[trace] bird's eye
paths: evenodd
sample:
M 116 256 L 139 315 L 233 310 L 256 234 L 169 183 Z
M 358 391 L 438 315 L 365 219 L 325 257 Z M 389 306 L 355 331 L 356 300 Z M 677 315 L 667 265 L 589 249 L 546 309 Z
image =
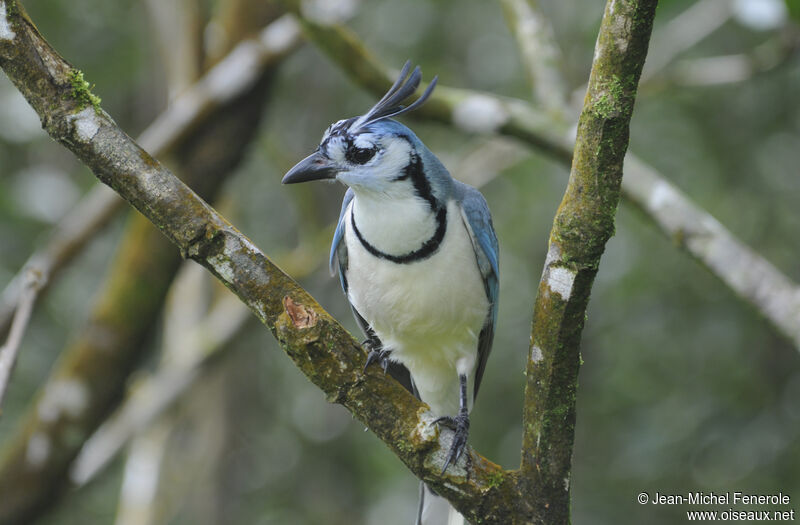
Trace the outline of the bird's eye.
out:
M 352 147 L 346 150 L 346 157 L 349 162 L 362 165 L 368 162 L 374 156 L 377 151 L 377 148 L 362 148 Z

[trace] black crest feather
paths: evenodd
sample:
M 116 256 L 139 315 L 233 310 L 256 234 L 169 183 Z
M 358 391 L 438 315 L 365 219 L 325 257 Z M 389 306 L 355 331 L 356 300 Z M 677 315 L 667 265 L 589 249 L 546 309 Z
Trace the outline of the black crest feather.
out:
M 434 77 L 422 95 L 415 101 L 406 107 L 402 105 L 403 101 L 413 95 L 419 86 L 422 76 L 420 67 L 416 66 L 409 76 L 411 62 L 407 61 L 403 67 L 396 81 L 385 95 L 366 113 L 355 121 L 351 129 L 357 129 L 368 124 L 384 119 L 393 117 L 414 110 L 425 102 L 432 92 L 436 85 L 438 77 Z

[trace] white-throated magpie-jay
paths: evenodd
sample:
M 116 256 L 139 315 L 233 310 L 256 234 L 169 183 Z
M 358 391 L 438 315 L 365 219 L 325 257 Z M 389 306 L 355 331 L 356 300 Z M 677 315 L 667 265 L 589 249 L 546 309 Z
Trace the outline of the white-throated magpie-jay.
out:
M 410 374 L 412 384 L 407 386 L 440 417 L 437 421 L 455 431 L 442 472 L 459 459 L 466 445 L 469 429 L 469 411 L 480 384 L 492 345 L 498 305 L 498 246 L 488 207 L 479 191 L 452 178 L 444 166 L 410 129 L 391 118 L 419 107 L 433 91 L 436 77 L 418 100 L 406 107 L 400 105 L 416 91 L 422 77 L 418 66 L 409 76 L 410 63 L 406 63 L 393 87 L 364 115 L 337 122 L 327 129 L 317 150 L 294 166 L 283 178 L 283 183 L 296 183 L 322 179 L 336 179 L 349 187 L 345 195 L 330 254 L 331 272 L 338 268 L 341 285 L 367 338 L 368 364 L 379 360 L 384 367 L 402 365 Z M 454 523 L 464 519 L 442 499 L 425 489 L 417 523 L 429 524 Z

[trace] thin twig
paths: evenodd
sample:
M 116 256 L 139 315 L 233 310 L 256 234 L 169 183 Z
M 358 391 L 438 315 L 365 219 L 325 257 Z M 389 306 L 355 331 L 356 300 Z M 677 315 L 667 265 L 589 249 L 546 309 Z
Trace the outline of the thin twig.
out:
M 667 23 L 662 27 L 655 31 L 653 37 L 652 53 L 648 57 L 640 82 L 643 86 L 652 82 L 671 64 L 683 53 L 713 33 L 727 22 L 732 16 L 732 2 L 728 0 L 699 0 Z M 571 98 L 574 106 L 579 106 L 588 86 L 584 85 L 573 91 Z
M 749 79 L 758 74 L 762 74 L 786 63 L 794 57 L 800 48 L 800 35 L 795 27 L 786 30 L 784 34 L 765 42 L 750 52 L 730 55 L 714 56 L 679 60 L 668 72 L 663 75 L 664 81 L 686 86 L 709 86 L 741 82 Z
M 25 281 L 21 287 L 21 294 L 8 337 L 4 345 L 0 347 L 0 413 L 11 376 L 19 351 L 24 334 L 30 320 L 33 308 L 39 289 L 39 277 L 34 271 L 27 271 Z
M 32 254 L 19 272 L 8 284 L 0 296 L 0 338 L 8 332 L 15 311 L 22 297 L 26 276 L 30 272 L 37 272 L 40 281 L 39 295 L 43 295 L 49 288 L 60 272 L 109 221 L 125 203 L 110 188 L 97 184 L 59 222 L 50 234 L 46 243 Z
M 541 13 L 537 0 L 501 0 L 508 23 L 516 39 L 533 92 L 534 103 L 539 103 L 554 120 L 561 121 L 566 119 L 565 111 L 568 107 L 565 97 L 566 87 L 558 65 L 561 59 L 561 55 L 555 43 L 552 27 L 547 19 Z
M 800 348 L 800 287 L 767 261 L 738 240 L 716 220 L 695 204 L 681 195 L 671 183 L 659 177 L 655 171 L 630 153 L 625 161 L 626 177 L 631 173 L 637 174 L 626 186 L 631 199 L 649 216 L 657 220 L 668 237 L 688 251 L 698 255 L 703 264 L 737 294 L 755 306 L 758 312 L 775 325 Z
M 649 56 L 642 75 L 641 84 L 651 81 L 680 55 L 706 38 L 726 23 L 731 17 L 733 13 L 732 1 L 728 0 L 699 0 L 667 23 L 653 35 L 653 53 Z

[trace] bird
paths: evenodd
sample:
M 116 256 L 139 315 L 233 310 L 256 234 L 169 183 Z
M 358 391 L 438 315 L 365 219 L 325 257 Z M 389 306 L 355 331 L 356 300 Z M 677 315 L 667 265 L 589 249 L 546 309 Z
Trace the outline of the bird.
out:
M 376 362 L 397 377 L 439 417 L 434 422 L 455 432 L 441 474 L 458 461 L 466 446 L 470 425 L 469 414 L 480 386 L 492 346 L 497 318 L 499 283 L 498 243 L 487 202 L 478 190 L 453 178 L 443 164 L 408 127 L 394 119 L 421 106 L 434 91 L 438 77 L 434 77 L 421 96 L 408 105 L 403 105 L 417 90 L 423 77 L 419 66 L 412 68 L 408 60 L 388 92 L 363 115 L 342 120 L 328 126 L 317 149 L 290 169 L 281 181 L 284 185 L 319 180 L 336 180 L 347 186 L 330 252 L 329 264 L 332 276 L 338 271 L 340 284 L 366 340 L 367 358 L 365 368 Z M 464 523 L 463 516 L 423 483 L 416 524 Z

